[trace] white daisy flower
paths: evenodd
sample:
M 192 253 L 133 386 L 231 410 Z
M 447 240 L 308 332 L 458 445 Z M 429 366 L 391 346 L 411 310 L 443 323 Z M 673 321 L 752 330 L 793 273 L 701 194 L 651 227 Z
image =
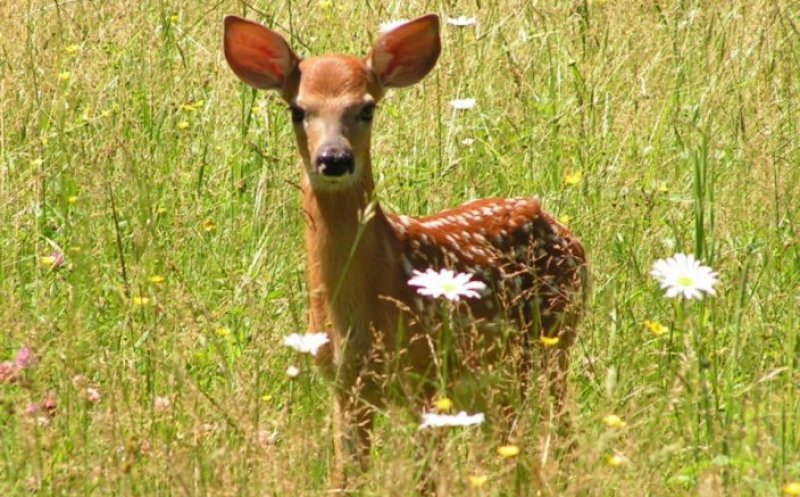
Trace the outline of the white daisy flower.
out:
M 476 25 L 477 21 L 475 17 L 467 17 L 463 15 L 456 18 L 452 18 L 448 17 L 447 24 L 459 27 L 464 27 Z
M 485 417 L 483 413 L 478 413 L 470 416 L 466 412 L 462 411 L 455 415 L 431 413 L 422 413 L 422 422 L 419 429 L 430 428 L 478 425 L 484 423 Z
M 455 273 L 453 270 L 443 269 L 437 272 L 429 268 L 424 273 L 419 271 L 414 271 L 414 276 L 408 281 L 408 285 L 417 287 L 417 293 L 435 298 L 443 296 L 449 300 L 454 301 L 458 300 L 462 297 L 471 298 L 481 298 L 478 292 L 483 290 L 487 287 L 483 282 L 471 280 L 471 275 L 464 273 Z
M 670 258 L 657 260 L 653 265 L 650 273 L 659 283 L 662 289 L 666 289 L 666 297 L 671 298 L 681 296 L 687 299 L 702 299 L 704 293 L 715 295 L 714 285 L 718 282 L 717 275 L 710 267 L 704 266 L 691 255 L 679 253 Z
M 476 104 L 476 99 L 472 98 L 466 98 L 464 99 L 455 99 L 450 101 L 449 103 L 452 108 L 456 110 L 467 110 L 473 108 Z
M 329 342 L 329 338 L 327 334 L 322 332 L 317 333 L 306 333 L 302 335 L 297 333 L 293 333 L 285 337 L 283 341 L 284 345 L 302 353 L 308 353 L 315 357 L 320 347 Z
M 402 25 L 403 25 L 410 21 L 407 19 L 396 19 L 398 20 L 393 20 L 380 23 L 379 28 L 379 33 L 386 33 Z

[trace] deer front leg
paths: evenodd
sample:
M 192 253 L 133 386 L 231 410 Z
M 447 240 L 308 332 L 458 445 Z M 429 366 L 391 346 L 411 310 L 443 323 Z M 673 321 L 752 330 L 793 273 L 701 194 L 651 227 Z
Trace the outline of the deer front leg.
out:
M 344 491 L 353 486 L 353 477 L 364 473 L 368 468 L 368 461 L 371 444 L 371 436 L 375 413 L 373 408 L 365 402 L 358 399 L 358 395 L 351 392 L 337 392 L 334 396 L 334 411 L 333 415 L 334 431 L 334 465 L 331 477 L 331 486 L 334 491 Z

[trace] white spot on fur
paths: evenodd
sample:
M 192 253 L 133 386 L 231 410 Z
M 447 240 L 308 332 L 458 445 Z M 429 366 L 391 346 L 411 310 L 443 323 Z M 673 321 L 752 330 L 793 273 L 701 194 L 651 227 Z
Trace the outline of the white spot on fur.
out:
M 442 226 L 443 224 L 442 220 L 435 219 L 437 220 L 431 220 L 421 223 L 424 227 L 431 228 L 438 228 Z
M 412 218 L 409 217 L 405 215 L 399 215 L 397 218 L 398 222 L 405 227 L 407 227 L 413 222 Z

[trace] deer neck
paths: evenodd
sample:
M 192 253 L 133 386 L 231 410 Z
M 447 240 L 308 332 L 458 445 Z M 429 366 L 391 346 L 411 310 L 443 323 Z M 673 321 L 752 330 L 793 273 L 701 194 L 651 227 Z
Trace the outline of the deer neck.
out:
M 342 190 L 323 190 L 313 189 L 304 175 L 302 186 L 304 214 L 306 218 L 305 237 L 308 256 L 310 291 L 323 293 L 334 315 L 346 320 L 363 322 L 371 319 L 365 315 L 375 306 L 377 295 L 389 291 L 380 280 L 387 275 L 380 275 L 378 268 L 385 268 L 388 262 L 399 260 L 399 249 L 388 222 L 379 205 L 372 207 L 373 215 L 366 220 L 364 214 L 373 198 L 374 182 L 370 174 L 365 174 L 361 180 Z M 342 325 L 351 326 L 358 323 L 349 322 Z

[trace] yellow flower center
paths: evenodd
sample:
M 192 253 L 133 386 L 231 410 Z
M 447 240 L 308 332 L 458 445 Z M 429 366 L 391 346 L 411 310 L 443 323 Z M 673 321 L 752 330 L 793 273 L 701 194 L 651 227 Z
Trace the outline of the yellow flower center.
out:
M 688 275 L 682 275 L 677 278 L 677 282 L 680 286 L 685 287 L 690 287 L 694 285 L 694 281 L 692 277 Z
M 459 287 L 454 282 L 448 281 L 442 283 L 441 287 L 444 292 L 449 293 L 453 292 L 458 290 Z

